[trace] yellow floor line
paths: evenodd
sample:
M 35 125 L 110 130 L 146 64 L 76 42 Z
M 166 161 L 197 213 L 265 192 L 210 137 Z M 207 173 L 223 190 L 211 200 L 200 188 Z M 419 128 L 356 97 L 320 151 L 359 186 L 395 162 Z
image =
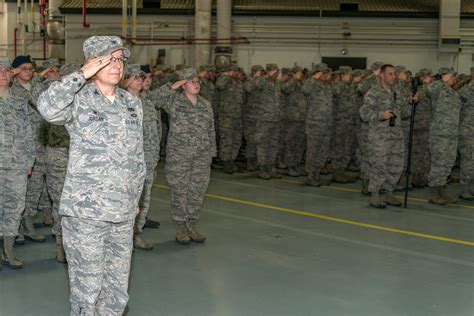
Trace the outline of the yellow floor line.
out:
M 352 192 L 360 193 L 360 190 L 356 189 L 345 188 L 336 186 L 320 186 L 323 188 L 341 191 Z M 455 206 L 459 207 L 464 208 L 474 209 L 474 206 L 463 204 L 447 204 L 445 205 L 451 206 Z M 284 179 L 280 179 L 282 180 L 276 180 L 278 181 L 295 184 L 304 184 L 304 182 L 292 180 Z M 409 202 L 410 201 L 423 202 L 428 202 L 428 200 L 426 199 L 412 197 L 408 197 Z M 404 195 L 394 195 L 398 198 L 404 200 Z
M 308 212 L 295 210 L 291 209 L 268 205 L 256 202 L 249 201 L 231 198 L 219 195 L 211 194 L 206 194 L 206 197 L 236 203 L 258 207 L 283 212 L 327 220 L 347 224 L 366 228 L 412 236 L 430 239 L 474 247 L 474 241 L 459 240 L 445 237 L 427 234 L 381 226 L 354 221 Z M 160 184 L 155 184 L 152 186 L 164 189 L 169 189 L 168 186 Z

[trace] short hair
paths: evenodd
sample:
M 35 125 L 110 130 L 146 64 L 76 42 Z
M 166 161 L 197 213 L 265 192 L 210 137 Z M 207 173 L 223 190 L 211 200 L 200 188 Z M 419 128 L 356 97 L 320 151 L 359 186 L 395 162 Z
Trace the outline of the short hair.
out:
M 388 68 L 396 68 L 391 64 L 385 64 L 379 69 L 381 69 L 381 73 L 386 72 L 384 71 Z

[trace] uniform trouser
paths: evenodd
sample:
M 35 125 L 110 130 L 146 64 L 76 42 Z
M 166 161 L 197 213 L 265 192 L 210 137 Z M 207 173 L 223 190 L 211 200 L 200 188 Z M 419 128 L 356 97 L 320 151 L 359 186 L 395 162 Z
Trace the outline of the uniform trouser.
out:
M 166 152 L 167 140 L 169 128 L 169 118 L 168 114 L 164 111 L 162 109 L 161 116 L 161 127 L 162 129 L 161 134 L 162 136 L 160 142 L 160 155 L 165 153 Z
M 350 162 L 352 154 L 354 127 L 354 125 L 350 122 L 338 121 L 335 125 L 335 133 L 333 159 L 331 159 L 331 164 L 337 170 L 345 170 Z
M 359 139 L 360 123 L 356 123 L 358 124 L 353 124 L 352 128 L 353 130 L 353 134 L 351 144 L 351 151 L 350 149 L 351 155 L 351 160 L 354 165 L 358 167 L 360 167 L 361 163 L 361 152 L 360 150 Z
M 256 150 L 255 138 L 256 128 L 256 120 L 254 119 L 248 118 L 244 118 L 243 123 L 243 131 L 246 143 L 246 158 L 249 159 L 256 159 L 257 155 Z
M 357 134 L 358 138 L 358 142 L 360 150 L 361 156 L 360 163 L 361 161 L 360 170 L 360 178 L 363 180 L 370 180 L 370 162 L 369 158 L 370 156 L 369 147 L 369 143 L 368 134 L 369 128 L 368 124 L 363 122 L 360 126 Z
M 443 186 L 447 184 L 447 179 L 451 172 L 456 160 L 458 145 L 458 136 L 440 136 L 430 135 L 429 140 L 431 156 L 431 162 L 429 175 L 428 179 L 430 188 L 431 187 Z
M 429 129 L 422 130 L 418 130 L 414 129 L 413 142 L 412 152 L 411 167 L 411 173 L 414 175 L 424 175 L 428 174 L 430 167 L 430 159 L 429 134 Z
M 220 138 L 219 155 L 220 159 L 224 161 L 228 161 L 236 159 L 240 149 L 242 140 L 242 118 L 234 118 L 224 117 L 220 116 L 218 121 Z
M 166 179 L 171 189 L 171 214 L 174 221 L 185 222 L 194 222 L 198 220 L 199 216 L 198 211 L 203 202 L 205 193 L 210 179 L 210 167 L 211 159 L 209 153 L 205 153 L 192 155 L 188 155 L 181 153 L 170 153 L 168 150 L 165 168 Z
M 28 178 L 27 185 L 26 202 L 24 216 L 36 216 L 39 206 L 41 206 L 42 210 L 47 213 L 51 213 L 51 202 L 48 195 L 46 183 L 45 179 L 46 169 L 46 150 L 45 151 L 37 155 L 33 168 L 32 175 Z
M 387 136 L 380 133 L 380 131 L 369 131 L 369 138 L 370 170 L 370 177 L 368 190 L 371 192 L 377 192 L 382 189 L 393 192 L 397 183 L 402 175 L 404 163 L 404 142 L 402 134 L 398 138 L 392 134 Z
M 2 184 L 2 187 L 0 195 L 0 236 L 14 237 L 18 235 L 18 230 L 20 225 L 22 212 L 24 211 L 25 205 L 26 188 L 27 180 L 27 172 L 26 168 L 23 170 L 0 169 L 0 180 Z
M 461 175 L 460 182 L 462 184 L 473 184 L 474 178 L 474 144 L 473 135 L 461 135 L 459 145 L 460 159 L 461 157 L 460 166 L 460 177 Z
M 325 133 L 315 134 L 306 134 L 307 149 L 306 150 L 306 163 L 305 168 L 308 174 L 313 173 L 319 174 L 322 169 L 326 163 L 329 155 L 329 147 L 331 139 L 331 131 Z
M 402 121 L 402 125 L 404 141 L 404 162 L 402 175 L 404 175 L 406 172 L 407 165 L 408 159 L 409 136 L 410 130 L 410 119 L 405 119 L 403 120 Z
M 154 166 L 157 162 L 147 162 L 146 165 L 147 166 L 146 171 L 146 175 L 142 192 L 139 202 L 140 211 L 135 220 L 134 233 L 142 233 L 144 226 L 145 226 L 150 207 L 151 195 L 154 179 Z
M 279 127 L 279 133 L 277 157 L 276 160 L 279 162 L 284 162 L 285 157 L 286 155 L 285 151 L 286 147 L 286 139 L 285 130 L 286 126 L 285 122 L 281 121 L 280 120 Z
M 49 193 L 52 203 L 52 212 L 54 223 L 52 233 L 60 236 L 62 235 L 61 222 L 62 217 L 59 213 L 59 207 L 65 179 L 66 178 L 69 153 L 68 148 L 62 147 L 47 147 L 46 178 Z
M 305 146 L 305 121 L 285 121 L 283 129 L 284 130 L 285 156 L 285 162 L 288 167 L 297 167 L 301 162 L 303 157 Z
M 128 288 L 133 241 L 133 220 L 116 223 L 91 220 L 65 216 L 62 218 L 63 236 L 63 244 L 67 259 L 70 284 L 71 315 L 122 315 L 129 299 Z
M 278 151 L 279 132 L 280 122 L 261 121 L 257 121 L 256 128 L 256 136 L 257 158 L 257 162 L 259 166 L 275 165 Z

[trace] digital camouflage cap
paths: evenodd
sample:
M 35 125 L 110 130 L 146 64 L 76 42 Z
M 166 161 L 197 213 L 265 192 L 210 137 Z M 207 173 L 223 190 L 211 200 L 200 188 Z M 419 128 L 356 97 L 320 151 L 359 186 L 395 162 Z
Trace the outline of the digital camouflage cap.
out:
M 130 50 L 123 46 L 122 40 L 116 36 L 92 36 L 85 40 L 83 46 L 84 57 L 86 60 L 97 57 L 106 56 L 118 50 L 123 50 L 124 57 L 129 58 L 130 56 Z

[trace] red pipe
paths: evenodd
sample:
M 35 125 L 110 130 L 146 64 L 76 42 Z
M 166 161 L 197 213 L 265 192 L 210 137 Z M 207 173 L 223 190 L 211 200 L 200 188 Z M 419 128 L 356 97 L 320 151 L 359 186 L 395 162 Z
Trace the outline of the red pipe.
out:
M 14 29 L 14 55 L 16 58 L 17 54 L 17 33 L 18 29 L 16 26 Z
M 83 26 L 84 28 L 88 28 L 90 26 L 87 22 L 86 4 L 86 0 L 82 0 L 82 12 L 83 22 Z

